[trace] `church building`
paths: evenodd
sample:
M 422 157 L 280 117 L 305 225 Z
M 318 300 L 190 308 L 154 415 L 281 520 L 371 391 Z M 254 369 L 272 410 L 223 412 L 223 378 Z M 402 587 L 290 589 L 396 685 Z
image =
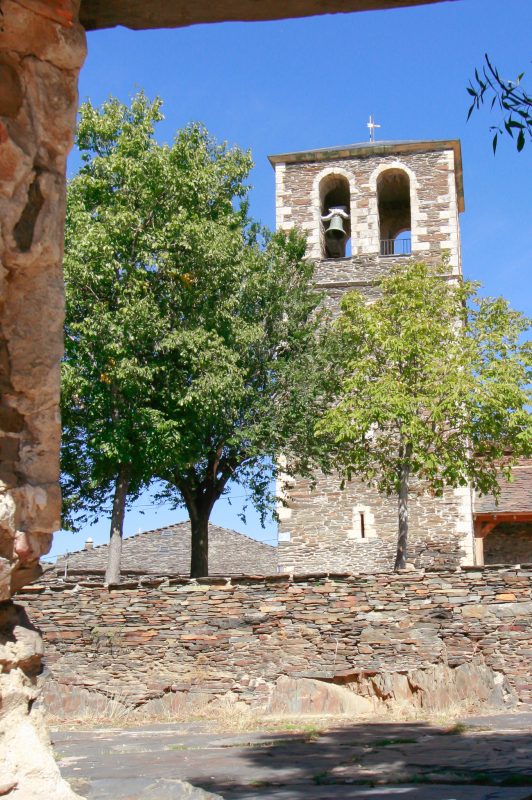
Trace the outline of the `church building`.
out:
M 446 255 L 450 277 L 462 275 L 459 224 L 459 215 L 464 209 L 460 142 L 456 140 L 432 141 L 380 141 L 270 156 L 275 172 L 277 230 L 297 227 L 308 236 L 308 256 L 316 261 L 316 281 L 334 314 L 344 292 L 358 290 L 370 301 L 378 296 L 379 282 L 394 265 L 412 258 L 437 266 Z M 314 489 L 308 480 L 300 479 L 279 486 L 286 504 L 279 507 L 279 571 L 297 573 L 326 570 L 374 572 L 393 568 L 397 537 L 397 501 L 354 479 L 341 491 L 338 477 L 321 475 Z M 444 568 L 476 562 L 473 497 L 469 488 L 448 489 L 441 498 L 432 497 L 413 481 L 410 502 L 409 560 L 419 567 Z

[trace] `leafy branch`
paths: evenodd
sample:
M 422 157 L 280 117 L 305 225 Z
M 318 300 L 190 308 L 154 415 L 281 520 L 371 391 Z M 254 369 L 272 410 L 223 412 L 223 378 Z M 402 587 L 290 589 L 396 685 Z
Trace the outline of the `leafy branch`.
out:
M 480 74 L 476 68 L 474 80 L 470 81 L 467 91 L 473 99 L 468 111 L 467 119 L 486 102 L 490 101 L 490 111 L 496 106 L 502 111 L 503 118 L 500 124 L 490 126 L 490 130 L 495 133 L 492 141 L 493 153 L 497 151 L 498 137 L 506 132 L 511 138 L 515 140 L 518 153 L 523 150 L 526 140 L 532 140 L 532 98 L 525 89 L 522 83 L 524 72 L 520 73 L 515 80 L 503 80 L 496 66 L 491 63 L 489 56 L 485 54 L 485 63 Z

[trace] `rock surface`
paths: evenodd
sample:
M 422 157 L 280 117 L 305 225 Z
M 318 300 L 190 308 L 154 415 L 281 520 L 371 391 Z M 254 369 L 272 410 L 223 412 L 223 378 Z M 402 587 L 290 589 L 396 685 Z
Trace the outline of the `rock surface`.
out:
M 77 76 L 85 55 L 85 34 L 77 20 L 77 0 L 18 0 L 3 0 L 0 45 L 0 363 L 2 398 L 0 404 L 0 668 L 0 793 L 17 800 L 67 800 L 75 796 L 61 777 L 52 755 L 42 716 L 34 707 L 38 694 L 37 675 L 41 668 L 42 640 L 21 609 L 8 600 L 14 592 L 40 574 L 39 557 L 49 551 L 53 533 L 59 526 L 59 372 L 62 349 L 63 296 L 62 263 L 66 157 L 72 145 L 77 105 Z
M 371 713 L 376 714 L 391 711 L 396 713 L 402 709 L 410 712 L 414 709 L 422 709 L 426 712 L 443 712 L 462 708 L 467 711 L 472 705 L 500 710 L 511 708 L 517 704 L 517 697 L 502 674 L 494 671 L 482 663 L 466 663 L 454 668 L 444 665 L 435 665 L 427 669 L 410 670 L 405 672 L 378 672 L 372 675 L 359 674 L 345 677 L 340 683 L 306 679 L 295 679 L 284 676 L 278 679 L 271 697 L 268 711 L 273 714 L 304 715 L 348 715 L 354 717 Z
M 142 796 L 143 800 L 224 800 L 221 796 L 194 786 L 189 783 L 180 780 L 166 779 L 162 779 L 147 787 L 143 792 Z
M 369 698 L 345 688 L 337 685 L 311 679 L 293 679 L 283 675 L 277 681 L 268 705 L 268 712 L 272 714 L 281 714 L 290 716 L 309 715 L 348 715 L 354 718 L 375 711 L 376 704 Z
M 49 4 L 50 14 L 13 0 L 2 3 L 2 28 L 0 35 L 0 216 L 2 223 L 0 238 L 0 368 L 2 375 L 2 396 L 0 410 L 0 600 L 8 599 L 15 590 L 39 574 L 38 558 L 47 552 L 60 522 L 59 461 L 59 375 L 62 346 L 63 303 L 62 267 L 66 156 L 71 148 L 77 108 L 77 75 L 85 55 L 85 33 L 76 21 L 77 4 L 66 0 Z
M 73 800 L 77 797 L 62 778 L 51 750 L 50 741 L 42 711 L 33 706 L 39 694 L 38 675 L 40 671 L 43 648 L 42 638 L 29 621 L 23 608 L 8 601 L 0 604 L 0 762 L 2 766 L 0 777 L 0 795 L 6 795 L 12 800 Z
M 440 2 L 442 0 L 329 0 L 326 6 L 319 0 L 292 0 L 289 7 L 281 0 L 268 0 L 259 4 L 254 0 L 234 0 L 230 3 L 225 0 L 197 0 L 193 4 L 180 0 L 152 0 L 148 3 L 144 0 L 83 0 L 81 10 L 81 20 L 88 30 L 119 25 L 138 29 L 160 27 L 179 27 L 198 23 L 237 20 L 264 20 L 315 15 L 325 13 L 345 12 L 392 8 Z M 31 0 L 36 4 L 40 0 Z

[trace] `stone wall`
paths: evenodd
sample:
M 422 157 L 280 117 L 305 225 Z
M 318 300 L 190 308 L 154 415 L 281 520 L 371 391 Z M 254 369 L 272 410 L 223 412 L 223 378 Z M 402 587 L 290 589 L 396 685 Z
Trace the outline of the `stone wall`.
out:
M 80 703 L 96 708 L 112 696 L 124 705 L 148 710 L 156 707 L 177 708 L 187 701 L 195 708 L 201 699 L 229 696 L 261 708 L 279 707 L 278 689 L 287 681 L 309 681 L 355 687 L 357 693 L 369 697 L 369 683 L 391 702 L 397 686 L 402 682 L 412 694 L 411 702 L 426 706 L 431 698 L 419 690 L 428 676 L 438 674 L 444 688 L 461 682 L 467 699 L 472 703 L 498 695 L 501 703 L 504 686 L 523 700 L 532 700 L 529 666 L 532 654 L 529 625 L 532 610 L 530 570 L 481 568 L 467 571 L 364 575 L 326 574 L 312 576 L 226 579 L 147 579 L 106 590 L 87 581 L 53 586 L 32 585 L 18 598 L 45 638 L 49 678 L 47 696 L 55 714 L 79 713 Z M 476 689 L 480 673 L 487 690 Z
M 357 571 L 368 573 L 393 569 L 397 544 L 397 498 L 381 495 L 374 489 L 355 479 L 341 489 L 339 478 L 334 475 L 321 475 L 313 489 L 309 480 L 299 479 L 285 491 L 287 506 L 279 509 L 279 568 L 281 572 L 302 572 L 323 569 Z M 438 569 L 455 567 L 472 561 L 471 496 L 468 490 L 446 490 L 443 497 L 434 497 L 423 491 L 421 486 L 413 481 L 409 504 L 410 526 L 408 553 L 408 561 L 418 567 Z
M 444 1 L 442 0 L 329 0 L 325 8 L 321 0 L 292 0 L 289 6 L 280 0 L 268 0 L 259 4 L 254 0 L 205 0 L 197 1 L 193 4 L 185 0 L 140 0 L 83 0 L 81 11 L 82 22 L 88 30 L 122 25 L 135 29 L 188 26 L 193 24 L 236 20 L 265 20 L 333 13 L 383 9 L 417 5 Z
M 0 366 L 2 399 L 0 405 L 0 764 L 0 794 L 15 798 L 69 798 L 74 796 L 60 777 L 35 704 L 42 649 L 40 637 L 9 599 L 14 590 L 39 575 L 39 557 L 48 551 L 60 521 L 59 460 L 59 380 L 63 333 L 63 302 L 62 263 L 66 157 L 72 145 L 77 107 L 77 77 L 85 55 L 85 33 L 77 21 L 78 1 L 1 0 L 0 19 Z
M 77 106 L 77 76 L 85 55 L 85 34 L 76 21 L 77 3 L 64 0 L 46 4 L 3 1 L 1 10 L 0 51 L 0 281 L 1 330 L 0 335 L 0 370 L 2 374 L 2 399 L 0 415 L 0 600 L 8 599 L 13 588 L 35 577 L 39 556 L 49 551 L 53 532 L 60 524 L 59 460 L 59 376 L 63 334 L 63 297 L 62 268 L 66 157 L 72 145 Z

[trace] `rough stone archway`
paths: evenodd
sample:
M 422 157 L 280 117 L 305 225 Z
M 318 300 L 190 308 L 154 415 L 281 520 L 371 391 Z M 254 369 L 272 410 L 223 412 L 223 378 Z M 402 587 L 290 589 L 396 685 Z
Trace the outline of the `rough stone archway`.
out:
M 0 402 L 0 764 L 0 795 L 16 798 L 73 798 L 69 787 L 61 781 L 34 704 L 38 694 L 37 677 L 41 667 L 42 642 L 21 610 L 9 600 L 15 591 L 39 573 L 39 557 L 49 551 L 53 532 L 59 528 L 59 367 L 62 350 L 63 289 L 61 272 L 66 158 L 72 144 L 77 105 L 77 78 L 85 56 L 85 30 L 123 25 L 133 28 L 176 27 L 203 22 L 268 19 L 415 5 L 439 0 L 297 0 L 288 5 L 282 0 L 202 0 L 192 3 L 181 0 L 83 0 L 80 8 L 79 0 L 0 0 L 0 370 L 2 377 L 2 398 Z

